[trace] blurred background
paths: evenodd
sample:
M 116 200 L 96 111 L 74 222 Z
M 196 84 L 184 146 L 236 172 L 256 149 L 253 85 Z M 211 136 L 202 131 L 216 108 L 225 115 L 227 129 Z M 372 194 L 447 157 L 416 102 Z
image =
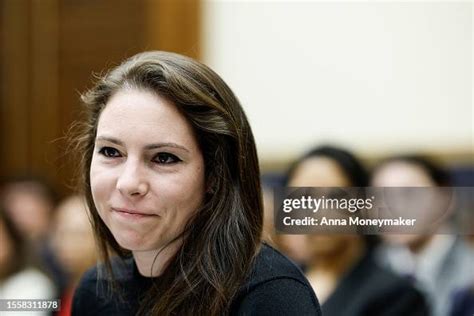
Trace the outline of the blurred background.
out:
M 81 118 L 79 95 L 92 85 L 93 74 L 99 74 L 134 54 L 146 50 L 166 50 L 188 55 L 207 64 L 223 77 L 239 98 L 249 118 L 256 138 L 264 183 L 268 189 L 283 184 L 290 164 L 314 146 L 324 144 L 341 147 L 357 155 L 368 171 L 385 158 L 406 153 L 424 154 L 440 164 L 450 176 L 450 186 L 474 186 L 473 69 L 473 2 L 391 2 L 385 1 L 349 2 L 290 1 L 122 0 L 0 0 L 0 171 L 3 213 L 8 215 L 5 220 L 0 219 L 0 233 L 7 232 L 0 258 L 0 295 L 3 281 L 15 273 L 15 268 L 1 263 L 11 260 L 13 245 L 32 249 L 26 266 L 33 266 L 49 277 L 49 281 L 37 276 L 36 282 L 44 284 L 45 297 L 62 297 L 68 303 L 81 272 L 96 261 L 90 231 L 85 218 L 75 218 L 71 209 L 84 210 L 82 198 L 75 195 L 74 180 L 77 162 L 70 158 L 82 153 L 67 153 L 67 135 L 72 124 Z M 13 293 L 24 285 L 18 283 L 10 289 Z M 86 254 L 77 258 L 75 251 Z
M 401 151 L 423 151 L 455 167 L 472 167 L 474 148 L 472 81 L 472 2 L 351 2 L 339 3 L 311 1 L 246 1 L 68 0 L 1 0 L 0 118 L 0 176 L 29 172 L 46 176 L 61 194 L 71 193 L 68 187 L 75 166 L 65 159 L 63 139 L 72 123 L 80 114 L 79 94 L 92 85 L 92 73 L 99 73 L 140 51 L 157 49 L 175 51 L 198 59 L 209 65 L 223 77 L 239 97 L 249 117 L 257 140 L 263 171 L 280 172 L 286 164 L 309 147 L 319 143 L 335 143 L 356 151 L 368 162 Z

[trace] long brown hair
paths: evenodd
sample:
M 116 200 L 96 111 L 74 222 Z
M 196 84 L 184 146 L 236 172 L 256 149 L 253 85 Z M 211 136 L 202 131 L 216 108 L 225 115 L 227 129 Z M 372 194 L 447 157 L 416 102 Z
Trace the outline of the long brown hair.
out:
M 204 158 L 206 184 L 208 189 L 202 206 L 186 227 L 182 245 L 160 278 L 160 282 L 148 291 L 144 305 L 152 315 L 221 315 L 227 312 L 232 299 L 248 275 L 261 242 L 263 209 L 261 197 L 260 175 L 254 138 L 246 116 L 237 98 L 223 80 L 208 67 L 187 57 L 172 53 L 155 51 L 141 53 L 130 58 L 100 78 L 94 87 L 81 97 L 86 107 L 87 118 L 81 125 L 81 131 L 76 140 L 77 147 L 83 155 L 82 160 L 81 180 L 91 214 L 91 219 L 102 257 L 109 272 L 109 276 L 113 278 L 110 259 L 114 252 L 124 259 L 131 252 L 120 247 L 98 214 L 92 199 L 89 175 L 99 117 L 111 96 L 125 87 L 150 90 L 172 101 L 192 126 Z

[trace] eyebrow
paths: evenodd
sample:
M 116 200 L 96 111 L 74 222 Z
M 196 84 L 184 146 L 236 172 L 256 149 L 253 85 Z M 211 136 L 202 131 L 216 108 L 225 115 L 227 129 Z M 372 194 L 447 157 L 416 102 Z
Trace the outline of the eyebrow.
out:
M 183 150 L 187 152 L 191 152 L 186 148 L 178 144 L 171 142 L 167 142 L 165 143 L 157 143 L 149 144 L 144 147 L 145 150 L 149 150 L 166 147 L 170 147 L 179 149 Z M 95 141 L 105 141 L 113 143 L 117 145 L 125 147 L 124 143 L 120 140 L 116 138 L 112 137 L 102 136 L 98 136 Z

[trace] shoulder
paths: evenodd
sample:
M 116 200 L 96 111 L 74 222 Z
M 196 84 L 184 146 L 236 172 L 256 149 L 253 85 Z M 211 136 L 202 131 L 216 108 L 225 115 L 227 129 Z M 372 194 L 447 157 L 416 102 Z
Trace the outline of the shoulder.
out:
M 19 298 L 28 299 L 35 298 L 50 299 L 54 297 L 56 293 L 54 284 L 47 276 L 40 271 L 34 268 L 28 268 L 15 274 L 6 280 L 2 286 L 1 294 L 3 298 Z M 31 286 L 33 284 L 36 286 Z
M 75 290 L 73 298 L 71 313 L 73 315 L 93 315 L 97 313 L 100 309 L 99 304 L 101 300 L 101 297 L 105 296 L 105 282 L 99 283 L 99 278 L 101 267 L 95 266 L 84 273 L 78 285 Z
M 381 315 L 385 314 L 422 315 L 427 315 L 427 307 L 423 296 L 408 280 L 397 275 L 390 271 L 379 266 L 373 259 L 371 255 L 367 255 L 342 279 L 334 293 L 329 298 L 323 306 L 323 311 L 329 314 L 341 310 L 341 306 L 344 306 L 345 310 L 352 310 L 354 315 L 374 314 Z
M 454 278 L 458 277 L 460 282 L 464 281 L 466 283 L 473 282 L 474 278 L 472 267 L 472 263 L 474 259 L 474 250 L 466 244 L 467 243 L 457 236 L 454 241 L 452 246 L 449 250 L 443 263 L 443 273 L 448 275 L 448 270 Z
M 381 310 L 390 311 L 396 314 L 413 315 L 428 315 L 428 307 L 422 293 L 416 288 L 412 282 L 386 269 L 380 267 L 374 266 L 374 272 L 367 282 L 366 293 L 369 296 L 368 301 L 376 301 L 380 303 L 379 305 L 375 304 L 373 305 Z M 383 303 L 390 303 L 386 305 Z
M 93 267 L 84 273 L 74 293 L 72 308 L 72 315 L 94 315 L 98 314 L 105 315 L 109 315 L 108 311 L 113 310 L 118 306 L 118 299 L 117 294 L 113 292 L 111 283 L 108 279 L 105 266 L 101 264 Z M 132 263 L 132 259 L 123 260 L 116 258 L 114 258 L 111 263 L 113 272 L 118 284 L 123 284 L 131 279 Z
M 299 268 L 294 265 L 290 260 L 273 248 L 264 244 L 261 249 L 255 260 L 253 268 L 249 277 L 235 298 L 231 307 L 231 314 L 262 315 L 294 315 L 297 307 L 299 315 L 320 315 L 320 307 L 313 290 L 308 282 Z
M 359 285 L 361 290 L 369 295 L 376 297 L 379 296 L 394 297 L 411 296 L 415 299 L 422 301 L 422 296 L 420 292 L 416 290 L 412 283 L 409 279 L 402 277 L 387 269 L 379 265 L 373 258 L 372 254 L 368 254 L 362 261 L 357 268 L 353 271 L 354 276 L 351 280 L 360 279 Z
M 109 283 L 105 264 L 97 264 L 85 272 L 82 277 L 80 281 L 79 285 L 77 289 L 93 289 L 97 288 L 97 284 Z M 114 276 L 117 282 L 121 283 L 129 281 L 133 278 L 133 267 L 134 263 L 133 258 L 129 258 L 123 259 L 117 257 L 111 258 L 111 265 Z
M 269 245 L 264 243 L 255 259 L 253 268 L 245 286 L 252 287 L 265 282 L 276 279 L 291 279 L 299 283 L 310 286 L 306 278 L 301 270 L 296 265 L 280 252 Z

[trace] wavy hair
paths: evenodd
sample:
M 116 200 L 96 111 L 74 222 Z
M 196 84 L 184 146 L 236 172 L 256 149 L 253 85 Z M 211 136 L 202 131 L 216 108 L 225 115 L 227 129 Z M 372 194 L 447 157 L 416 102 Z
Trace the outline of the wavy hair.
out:
M 110 258 L 115 253 L 124 258 L 132 254 L 128 250 L 121 248 L 99 216 L 92 198 L 89 174 L 99 118 L 110 97 L 119 90 L 129 87 L 151 91 L 170 100 L 191 124 L 204 158 L 206 184 L 208 189 L 202 206 L 186 226 L 183 233 L 184 240 L 180 248 L 161 276 L 160 281 L 148 291 L 141 313 L 156 315 L 217 315 L 226 314 L 232 299 L 248 275 L 261 242 L 263 208 L 262 203 L 259 166 L 254 138 L 246 116 L 238 100 L 226 83 L 210 68 L 190 58 L 169 52 L 154 51 L 137 54 L 99 78 L 94 87 L 81 96 L 88 117 L 80 124 L 80 132 L 75 139 L 76 149 L 83 153 L 80 175 L 99 249 L 110 277 L 114 278 Z

